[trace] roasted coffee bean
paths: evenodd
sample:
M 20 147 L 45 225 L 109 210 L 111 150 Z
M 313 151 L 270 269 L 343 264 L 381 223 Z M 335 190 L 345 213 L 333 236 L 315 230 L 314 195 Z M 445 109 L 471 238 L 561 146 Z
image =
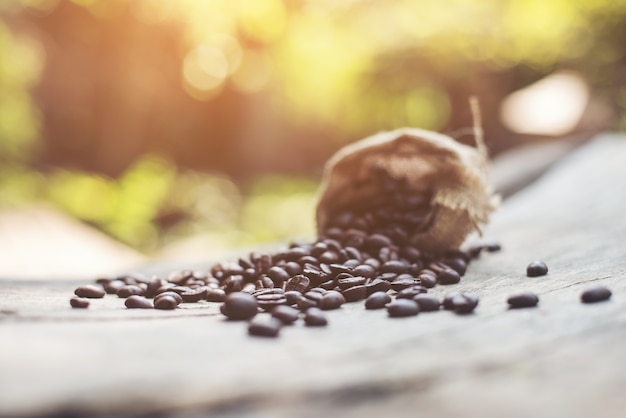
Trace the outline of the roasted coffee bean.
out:
M 379 279 L 375 279 L 370 281 L 366 284 L 367 294 L 368 296 L 376 292 L 383 291 L 381 292 L 386 292 L 391 289 L 391 283 L 384 280 Z
M 287 305 L 287 299 L 284 294 L 263 294 L 255 296 L 259 307 L 267 311 L 269 311 L 280 305 Z
M 126 285 L 118 290 L 118 292 L 116 293 L 118 297 L 122 298 L 126 298 L 134 295 L 138 295 L 143 296 L 145 292 L 140 286 L 136 285 Z
M 363 262 L 363 264 L 368 265 L 372 267 L 377 271 L 379 270 L 381 265 L 380 261 L 374 258 L 366 258 Z M 365 275 L 360 273 L 359 273 L 361 275 Z
M 207 292 L 206 300 L 210 302 L 221 302 L 225 301 L 226 297 L 226 292 L 222 289 L 209 289 Z
M 303 295 L 299 292 L 295 291 L 286 291 L 285 293 L 285 297 L 287 300 L 287 304 L 289 305 L 293 305 L 297 304 L 298 299 Z
M 313 307 L 317 307 L 319 302 L 305 297 L 305 296 L 301 295 L 298 299 L 296 303 L 298 308 L 303 311 Z
M 244 280 L 243 276 L 239 275 L 234 275 L 226 278 L 223 283 L 224 285 L 224 289 L 226 293 L 240 292 L 243 288 L 244 284 Z
M 328 292 L 324 293 L 322 298 L 319 303 L 319 307 L 323 310 L 332 310 L 340 308 L 346 301 L 346 300 L 343 294 L 337 291 L 329 290 Z
M 248 327 L 248 331 L 249 335 L 253 336 L 270 337 L 277 337 L 283 324 L 280 320 L 274 317 L 262 317 L 260 316 L 255 318 L 249 323 Z
M 436 297 L 423 293 L 418 294 L 412 298 L 419 306 L 421 312 L 437 311 L 440 307 L 440 301 Z
M 601 286 L 596 286 L 586 289 L 581 295 L 581 301 L 584 303 L 594 303 L 603 301 L 607 300 L 611 297 L 612 293 L 608 288 Z
M 381 248 L 390 246 L 392 244 L 391 240 L 387 237 L 383 235 L 379 234 L 372 234 L 367 237 L 364 241 L 364 246 L 369 249 L 378 250 Z
M 104 289 L 107 294 L 116 294 L 117 292 L 120 288 L 125 286 L 126 284 L 124 281 L 120 280 L 113 280 L 103 285 Z
M 286 305 L 280 305 L 271 310 L 271 315 L 280 320 L 283 324 L 288 325 L 294 323 L 299 317 L 300 311 L 290 306 Z
M 337 275 L 343 273 L 347 274 L 351 276 L 352 275 L 351 273 L 352 269 L 348 267 L 343 264 L 331 264 L 329 265 L 330 271 L 330 273 Z
M 74 294 L 79 297 L 84 298 L 103 298 L 106 293 L 104 289 L 100 286 L 92 285 L 79 286 L 79 287 L 75 289 Z
M 462 258 L 458 257 L 456 258 L 448 258 L 444 260 L 444 264 L 450 267 L 450 268 L 454 270 L 461 276 L 465 275 L 467 268 L 467 263 Z
M 331 290 L 338 286 L 335 280 L 327 280 L 319 285 L 320 288 L 327 290 Z
M 144 292 L 144 296 L 150 298 L 154 298 L 152 297 L 156 296 L 157 292 L 163 285 L 167 283 L 167 281 L 163 279 L 156 277 L 154 277 L 148 282 L 146 291 Z
M 319 262 L 324 263 L 331 264 L 336 263 L 339 261 L 339 257 L 337 253 L 333 251 L 326 251 L 318 257 Z
M 466 293 L 459 293 L 452 295 L 448 300 L 448 295 L 444 301 L 444 307 L 447 309 L 452 309 L 455 313 L 460 314 L 467 314 L 472 313 L 478 304 L 479 300 L 477 296 L 472 294 Z M 451 305 L 451 308 L 446 307 Z M 448 303 L 446 306 L 446 301 Z
M 274 267 L 269 268 L 267 272 L 267 276 L 272 280 L 275 286 L 280 287 L 283 283 L 289 279 L 289 273 L 282 268 L 277 266 L 272 266 Z
M 285 263 L 282 267 L 288 274 L 291 277 L 302 273 L 302 266 L 296 262 L 294 261 L 293 261 Z
M 177 301 L 171 296 L 166 295 L 155 299 L 154 302 L 154 307 L 155 309 L 164 310 L 171 310 L 175 309 L 178 305 Z
M 303 248 L 299 247 L 294 247 L 287 251 L 284 256 L 286 261 L 295 261 L 303 257 L 308 256 L 309 256 L 309 251 Z
M 397 278 L 399 276 L 395 273 L 385 273 L 378 276 L 376 278 L 390 282 L 391 282 Z
M 208 287 L 199 287 L 199 288 L 180 294 L 182 298 L 183 302 L 194 303 L 198 302 L 207 298 L 208 291 Z
M 453 299 L 457 296 L 461 294 L 461 293 L 457 291 L 453 291 L 446 294 L 443 300 L 443 305 L 444 309 L 449 310 L 454 310 L 454 308 Z
M 316 265 L 319 264 L 319 260 L 312 256 L 308 255 L 300 258 L 296 261 L 302 266 L 304 266 L 308 264 L 312 265 Z
M 429 275 L 423 274 L 421 274 L 417 277 L 419 284 L 427 288 L 431 288 L 435 286 L 437 284 L 437 280 L 436 276 Z
M 255 292 L 256 288 L 256 287 L 254 283 L 245 283 L 242 288 L 241 291 L 242 292 L 251 294 Z
M 248 259 L 240 258 L 239 257 L 238 263 L 244 270 L 247 269 L 254 269 L 254 263 Z
M 317 258 L 318 257 L 323 253 L 328 250 L 328 246 L 325 242 L 317 241 L 312 247 L 310 251 L 310 255 Z
M 223 314 L 232 320 L 247 320 L 255 316 L 258 310 L 258 304 L 256 298 L 250 294 L 239 292 L 233 292 L 228 295 L 220 309 Z
M 125 307 L 132 309 L 153 309 L 153 303 L 148 299 L 142 296 L 132 295 L 125 299 Z
M 402 274 L 406 273 L 409 267 L 408 264 L 398 260 L 391 260 L 386 262 L 381 266 L 380 271 L 383 273 L 391 273 Z
M 417 279 L 407 274 L 402 274 L 398 276 L 390 283 L 392 290 L 399 292 L 403 289 L 413 286 L 417 284 Z
M 409 246 L 406 246 L 401 248 L 399 253 L 401 257 L 412 263 L 416 262 L 421 261 L 421 254 L 419 250 L 417 248 Z
M 304 319 L 306 326 L 326 326 L 328 322 L 324 313 L 318 308 L 312 307 L 306 310 Z
M 176 293 L 180 295 L 187 292 L 192 291 L 191 287 L 178 285 L 169 289 L 169 291 L 175 292 Z
M 358 301 L 364 299 L 367 295 L 367 289 L 365 285 L 359 285 L 346 289 L 341 292 L 347 302 L 353 302 Z
M 396 294 L 396 299 L 412 299 L 416 296 L 420 294 L 427 293 L 427 289 L 425 287 L 418 285 L 413 285 L 399 291 L 397 295 Z
M 88 308 L 90 304 L 90 303 L 89 299 L 84 298 L 80 297 L 72 297 L 70 300 L 70 304 L 72 308 Z
M 439 272 L 438 272 L 437 276 L 439 284 L 445 285 L 449 285 L 459 283 L 461 278 L 458 272 L 450 268 L 445 268 Z
M 163 292 L 155 296 L 155 301 L 160 298 L 163 297 L 167 296 L 168 297 L 172 297 L 177 303 L 178 304 L 182 303 L 182 297 L 177 293 L 170 291 L 166 291 L 168 292 Z
M 387 304 L 391 302 L 391 297 L 385 292 L 379 291 L 373 293 L 369 295 L 365 302 L 365 308 L 370 310 L 375 309 L 380 309 L 384 308 Z
M 296 275 L 288 280 L 285 286 L 285 291 L 296 291 L 301 293 L 305 293 L 309 289 L 311 284 L 311 280 L 307 276 L 301 275 Z
M 356 286 L 364 285 L 367 279 L 364 277 L 358 276 L 354 277 L 349 275 L 347 277 L 337 278 L 337 285 L 343 290 Z
M 266 275 L 261 275 L 255 282 L 255 284 L 256 288 L 274 288 L 274 282 Z
M 521 308 L 534 307 L 538 304 L 539 300 L 536 294 L 529 292 L 521 292 L 508 297 L 507 302 L 510 308 L 513 309 Z
M 548 268 L 546 264 L 544 262 L 540 261 L 536 261 L 529 263 L 526 269 L 526 273 L 528 277 L 536 277 L 546 275 L 548 272 Z
M 401 317 L 414 316 L 419 313 L 419 305 L 414 301 L 410 299 L 398 299 L 386 305 L 387 310 L 389 317 Z
M 351 269 L 353 269 L 360 265 L 361 263 L 359 260 L 355 259 L 350 259 L 343 262 L 343 264 L 347 267 Z
M 359 260 L 360 263 L 360 261 L 362 257 L 361 252 L 356 248 L 351 246 L 347 246 L 345 249 L 346 255 L 348 259 L 352 259 Z
M 376 274 L 376 269 L 370 265 L 366 264 L 361 264 L 357 266 L 352 270 L 352 274 L 356 276 L 360 276 L 368 278 L 374 278 Z
M 168 291 L 172 288 L 176 286 L 175 284 L 171 283 L 166 283 L 164 284 L 156 290 L 156 295 Z

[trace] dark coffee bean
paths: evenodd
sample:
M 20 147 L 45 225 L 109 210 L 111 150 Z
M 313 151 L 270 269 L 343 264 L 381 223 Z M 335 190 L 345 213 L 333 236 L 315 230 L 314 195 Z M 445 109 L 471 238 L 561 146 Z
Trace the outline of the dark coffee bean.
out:
M 287 325 L 291 324 L 296 321 L 299 317 L 299 311 L 291 306 L 285 305 L 280 305 L 271 310 L 271 315 L 280 320 L 283 324 Z
M 391 297 L 385 292 L 379 291 L 375 292 L 368 296 L 367 300 L 365 302 L 365 309 L 380 309 L 384 308 L 387 304 L 391 302 Z
M 304 248 L 298 247 L 294 247 L 285 253 L 285 260 L 288 261 L 294 261 L 309 255 L 309 251 Z
M 294 305 L 296 304 L 298 300 L 302 295 L 300 292 L 294 291 L 285 291 L 285 297 L 287 300 L 287 305 Z
M 581 295 L 581 301 L 584 303 L 594 303 L 603 301 L 607 300 L 611 297 L 612 293 L 608 288 L 601 286 L 596 286 L 586 289 Z
M 263 294 L 255 296 L 259 307 L 267 311 L 269 311 L 280 305 L 287 305 L 287 298 L 282 294 Z
M 279 288 L 265 288 L 263 289 L 258 289 L 253 292 L 253 296 L 268 295 L 284 295 L 285 291 L 283 289 Z
M 166 283 L 164 284 L 156 290 L 156 294 L 155 296 L 161 293 L 168 291 L 172 288 L 176 286 L 175 284 L 171 283 Z
M 248 320 L 256 315 L 258 308 L 258 304 L 256 298 L 250 294 L 239 292 L 229 293 L 221 307 L 221 312 L 231 320 Z
M 171 273 L 168 277 L 167 281 L 176 285 L 182 285 L 188 278 L 192 276 L 192 272 L 189 270 L 183 270 L 181 271 L 176 271 Z M 127 282 L 127 284 L 135 284 L 138 282 L 134 281 L 134 283 L 132 282 Z
M 194 303 L 198 302 L 207 298 L 208 291 L 208 287 L 201 287 L 181 294 L 183 302 Z
M 75 289 L 74 294 L 79 297 L 84 298 L 103 298 L 106 293 L 104 289 L 100 286 L 92 285 L 79 286 L 79 287 Z
M 178 304 L 182 303 L 182 297 L 177 293 L 170 291 L 166 291 L 168 292 L 163 292 L 155 296 L 155 301 L 160 298 L 163 297 L 170 297 L 174 299 L 177 303 Z
M 508 297 L 507 302 L 511 309 L 522 308 L 533 307 L 537 305 L 539 301 L 537 295 L 531 292 L 521 292 Z
M 343 305 L 346 301 L 346 300 L 343 294 L 337 291 L 329 290 L 328 292 L 324 293 L 322 298 L 319 303 L 319 307 L 323 310 L 332 310 L 337 309 Z
M 396 294 L 396 299 L 413 299 L 416 295 L 427 293 L 427 289 L 425 287 L 418 285 L 413 285 L 399 291 L 397 295 Z
M 403 274 L 398 276 L 391 282 L 391 286 L 392 290 L 399 292 L 403 289 L 413 286 L 417 284 L 417 279 L 407 274 Z
M 488 252 L 497 252 L 501 250 L 501 245 L 498 243 L 489 243 L 483 246 L 483 248 Z
M 137 285 L 126 285 L 118 290 L 118 292 L 116 293 L 118 297 L 122 298 L 126 298 L 134 295 L 138 295 L 143 296 L 145 292 L 142 288 Z
M 255 268 L 255 270 L 259 273 L 268 273 L 268 271 L 272 266 L 273 265 L 272 258 L 271 254 L 261 254 L 259 257 L 252 260 L 254 264 Z
M 362 276 L 368 278 L 374 278 L 376 274 L 376 269 L 370 265 L 364 264 L 362 264 L 357 266 L 352 270 L 352 274 L 356 276 Z
M 90 302 L 88 299 L 80 297 L 72 297 L 70 300 L 70 304 L 72 308 L 88 308 L 90 304 Z
M 287 271 L 282 268 L 277 266 L 272 266 L 267 272 L 267 276 L 272 280 L 274 284 L 278 287 L 282 286 L 282 283 L 288 280 L 290 276 Z
M 327 280 L 319 285 L 320 288 L 327 290 L 331 290 L 338 286 L 335 280 Z
M 436 297 L 422 293 L 417 295 L 412 298 L 419 306 L 421 312 L 437 311 L 440 307 L 440 301 Z
M 292 277 L 298 274 L 302 274 L 302 266 L 296 262 L 292 261 L 285 263 L 285 265 L 281 267 L 287 272 L 290 277 Z
M 315 285 L 316 286 L 325 281 L 326 281 L 328 276 L 322 272 L 322 271 L 309 268 L 305 268 L 302 274 L 308 278 L 309 278 L 311 285 Z
M 247 269 L 254 269 L 254 263 L 252 263 L 249 259 L 239 258 L 238 263 L 244 270 Z
M 450 292 L 446 294 L 443 301 L 443 305 L 444 309 L 449 310 L 454 310 L 454 308 L 453 299 L 457 296 L 461 294 L 460 292 L 456 291 L 452 292 Z
M 466 293 L 461 293 L 451 298 L 451 304 L 455 313 L 460 314 L 467 314 L 472 313 L 478 304 L 479 300 L 477 296 L 472 294 Z
M 326 326 L 328 322 L 327 321 L 326 317 L 322 311 L 318 308 L 313 307 L 306 310 L 304 319 L 306 326 Z
M 319 260 L 316 258 L 312 256 L 308 255 L 309 256 L 304 256 L 298 259 L 297 262 L 302 266 L 304 266 L 308 264 L 315 265 L 319 264 Z
M 323 253 L 328 250 L 328 246 L 325 242 L 317 241 L 312 247 L 310 251 L 310 255 L 317 258 L 318 257 Z
M 347 258 L 351 259 L 355 259 L 360 261 L 362 257 L 361 252 L 356 248 L 351 246 L 347 246 L 345 249 L 346 254 Z
M 401 257 L 412 263 L 416 262 L 421 261 L 421 254 L 419 250 L 417 248 L 409 246 L 406 246 L 401 248 L 399 253 Z
M 254 293 L 256 289 L 256 285 L 253 283 L 245 283 L 240 291 L 246 293 L 250 293 L 250 294 Z
M 326 291 L 324 289 L 318 288 L 313 288 L 304 294 L 305 297 L 318 303 L 322 300 L 323 295 Z
M 153 305 L 152 301 L 142 296 L 135 295 L 128 297 L 125 301 L 125 307 L 132 309 L 152 309 Z
M 330 271 L 330 273 L 337 275 L 342 273 L 346 273 L 347 274 L 352 275 L 351 273 L 352 269 L 348 267 L 343 264 L 331 264 L 329 265 Z
M 336 263 L 339 261 L 339 257 L 337 253 L 333 251 L 325 251 L 325 252 L 321 254 L 318 258 L 319 262 L 324 263 L 331 264 Z
M 225 301 L 226 297 L 226 292 L 222 289 L 209 289 L 207 292 L 206 300 L 210 302 L 221 302 Z
M 346 289 L 341 292 L 347 302 L 353 302 L 358 301 L 364 299 L 367 295 L 367 289 L 365 285 L 359 285 Z
M 178 305 L 177 301 L 171 296 L 166 295 L 155 299 L 154 302 L 154 307 L 155 309 L 164 310 L 171 310 L 175 309 Z
M 376 277 L 379 279 L 391 282 L 397 278 L 399 276 L 395 273 L 385 273 L 378 276 Z
M 381 248 L 390 246 L 392 243 L 390 239 L 383 235 L 379 234 L 372 234 L 367 237 L 364 241 L 364 246 L 369 249 L 377 250 Z
M 363 264 L 368 265 L 374 268 L 375 272 L 379 270 L 381 265 L 380 261 L 374 258 L 366 258 L 363 262 Z M 360 273 L 359 273 L 361 275 L 365 275 Z
M 163 279 L 156 277 L 155 277 L 151 279 L 147 285 L 147 288 L 144 294 L 145 297 L 152 298 L 156 296 L 157 292 L 163 285 L 167 283 L 167 281 Z
M 103 285 L 104 289 L 107 294 L 116 294 L 117 292 L 120 288 L 125 286 L 126 284 L 124 281 L 120 280 L 113 280 Z
M 365 277 L 357 276 L 356 277 L 348 276 L 349 277 L 337 278 L 337 285 L 343 290 L 356 286 L 364 285 L 367 279 Z
M 427 288 L 431 288 L 435 286 L 437 283 L 437 278 L 433 273 L 433 275 L 421 273 L 417 277 L 418 280 L 420 284 L 421 285 Z
M 193 290 L 187 286 L 176 285 L 168 290 L 176 293 L 180 295 L 183 293 L 188 292 Z
M 391 283 L 384 280 L 379 279 L 375 279 L 373 280 L 372 280 L 366 284 L 367 294 L 368 296 L 376 292 L 383 291 L 381 292 L 386 292 L 391 289 Z
M 279 319 L 269 316 L 271 317 L 256 317 L 249 323 L 248 327 L 248 331 L 249 335 L 253 336 L 270 337 L 277 337 L 283 324 Z
M 243 288 L 244 284 L 244 280 L 243 276 L 239 275 L 233 275 L 235 276 L 230 276 L 224 280 L 223 285 L 224 283 L 224 289 L 226 293 L 240 292 Z
M 383 273 L 392 273 L 401 274 L 406 273 L 409 267 L 408 264 L 398 260 L 391 260 L 386 262 L 381 266 L 380 271 Z
M 548 268 L 546 264 L 544 262 L 540 261 L 536 261 L 529 263 L 526 269 L 526 273 L 528 277 L 536 277 L 546 275 L 548 272 Z
M 386 305 L 388 314 L 391 317 L 401 317 L 414 316 L 419 313 L 419 305 L 414 301 L 410 299 L 398 299 Z
M 465 275 L 467 268 L 467 263 L 461 258 L 448 258 L 444 260 L 444 264 L 448 266 L 454 270 L 461 276 Z
M 438 283 L 444 285 L 449 285 L 459 283 L 461 277 L 458 272 L 450 268 L 446 268 L 442 270 L 437 274 Z
M 319 302 L 305 297 L 302 294 L 298 299 L 296 303 L 298 308 L 303 311 L 313 307 L 317 307 Z
M 301 275 L 296 275 L 288 280 L 285 286 L 285 291 L 296 291 L 301 293 L 305 293 L 309 289 L 311 284 L 311 280 L 307 276 Z
M 350 259 L 343 262 L 343 264 L 347 267 L 353 270 L 355 268 L 361 264 L 361 263 L 359 260 L 355 259 Z
M 266 275 L 261 275 L 255 282 L 255 283 L 256 288 L 263 288 L 261 289 L 270 288 L 274 288 L 274 281 L 271 279 Z

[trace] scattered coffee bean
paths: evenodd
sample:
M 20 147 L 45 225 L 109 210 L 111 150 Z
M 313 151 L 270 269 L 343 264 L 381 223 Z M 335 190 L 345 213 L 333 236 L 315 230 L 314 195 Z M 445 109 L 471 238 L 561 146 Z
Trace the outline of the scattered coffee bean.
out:
M 452 307 L 451 309 L 458 314 L 467 314 L 472 313 L 477 306 L 479 302 L 478 296 L 468 293 L 459 293 L 452 296 L 449 300 Z
M 376 309 L 380 309 L 384 308 L 387 304 L 391 302 L 391 297 L 387 293 L 382 291 L 372 293 L 366 300 L 365 303 L 365 308 L 371 310 Z
M 361 300 L 365 298 L 367 294 L 367 289 L 365 285 L 358 285 L 360 286 L 355 286 L 345 290 L 341 292 L 344 297 L 346 302 L 355 302 Z
M 271 311 L 271 315 L 276 318 L 283 322 L 283 324 L 287 325 L 291 324 L 296 321 L 299 317 L 300 311 L 290 306 L 286 305 L 278 305 Z
M 206 300 L 210 302 L 223 302 L 226 298 L 226 292 L 222 289 L 209 289 L 207 292 Z
M 398 299 L 386 305 L 387 310 L 389 317 L 401 317 L 414 316 L 419 313 L 419 305 L 414 301 L 410 299 Z
M 125 307 L 133 309 L 133 308 L 144 309 L 151 309 L 154 307 L 152 302 L 148 299 L 142 296 L 136 295 L 132 295 L 125 299 Z
M 277 337 L 282 326 L 283 322 L 276 318 L 271 316 L 267 317 L 262 316 L 258 316 L 251 321 L 248 326 L 248 333 L 253 336 L 272 337 Z
M 427 289 L 425 287 L 418 285 L 412 285 L 412 286 L 405 288 L 398 292 L 397 296 L 396 294 L 396 299 L 412 299 L 416 296 L 420 294 L 427 293 Z
M 89 299 L 84 298 L 80 297 L 72 297 L 70 300 L 70 304 L 72 308 L 88 308 L 90 304 L 90 303 Z
M 84 298 L 103 298 L 106 293 L 104 289 L 100 286 L 92 285 L 85 285 L 79 287 L 75 289 L 74 294 L 79 297 Z
M 140 286 L 136 285 L 126 285 L 118 290 L 116 294 L 117 294 L 118 297 L 122 298 L 126 298 L 135 295 L 144 295 L 145 291 Z
M 328 322 L 326 317 L 322 311 L 318 308 L 312 307 L 307 309 L 305 313 L 304 321 L 307 326 L 326 326 Z
M 109 281 L 109 282 L 103 285 L 104 289 L 107 294 L 116 294 L 117 292 L 120 288 L 125 286 L 126 284 L 124 281 L 115 279 L 117 280 L 115 280 Z
M 527 276 L 530 277 L 536 277 L 546 275 L 548 272 L 548 268 L 546 264 L 544 262 L 540 261 L 536 261 L 529 263 L 526 269 Z
M 178 304 L 175 298 L 171 296 L 167 295 L 155 299 L 154 302 L 154 307 L 155 309 L 164 310 L 171 310 L 175 309 L 179 305 Z
M 287 280 L 285 287 L 285 291 L 296 291 L 301 293 L 305 293 L 309 289 L 311 284 L 311 280 L 307 276 L 299 274 L 299 275 L 294 276 Z
M 608 288 L 601 286 L 596 286 L 586 289 L 581 295 L 581 301 L 584 303 L 594 303 L 603 301 L 607 300 L 611 297 L 612 293 Z
M 459 283 L 461 277 L 456 271 L 450 268 L 445 268 L 437 274 L 438 279 L 438 283 L 444 285 L 449 285 Z
M 221 307 L 221 312 L 231 320 L 249 320 L 257 314 L 258 306 L 256 298 L 250 294 L 239 292 L 235 292 L 229 294 L 226 298 L 223 305 Z
M 512 310 L 513 309 L 532 307 L 534 307 L 538 304 L 539 300 L 538 296 L 531 292 L 526 291 L 512 295 L 508 297 L 507 302 Z
M 418 294 L 412 298 L 418 305 L 420 309 L 420 312 L 428 312 L 435 311 L 439 310 L 440 306 L 440 301 L 436 297 L 423 293 Z
M 178 293 L 171 291 L 168 291 L 157 294 L 154 298 L 155 302 L 160 298 L 165 297 L 169 297 L 173 298 L 176 302 L 178 304 L 182 303 L 183 299 L 182 298 Z
M 190 290 L 179 295 L 182 297 L 183 302 L 194 303 L 198 302 L 207 298 L 208 292 L 208 287 L 198 287 L 200 288 Z
M 337 291 L 331 290 L 325 293 L 324 293 L 322 298 L 319 303 L 319 308 L 323 310 L 332 310 L 340 308 L 345 302 L 346 304 L 346 299 L 343 294 Z

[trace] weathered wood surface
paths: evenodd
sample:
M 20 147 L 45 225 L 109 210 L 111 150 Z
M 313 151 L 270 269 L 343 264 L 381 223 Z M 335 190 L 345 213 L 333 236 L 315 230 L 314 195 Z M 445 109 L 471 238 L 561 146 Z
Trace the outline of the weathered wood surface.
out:
M 494 217 L 485 237 L 502 242 L 503 252 L 487 255 L 471 265 L 461 284 L 433 289 L 438 296 L 452 290 L 475 291 L 482 299 L 474 315 L 461 317 L 448 312 L 426 313 L 407 319 L 388 319 L 384 311 L 365 311 L 360 302 L 329 313 L 329 327 L 314 330 L 299 325 L 283 329 L 278 341 L 247 337 L 245 324 L 224 322 L 214 304 L 188 305 L 174 312 L 124 310 L 122 300 L 110 297 L 95 302 L 88 311 L 70 310 L 68 300 L 78 282 L 25 282 L 1 280 L 0 284 L 0 416 L 67 416 L 74 415 L 266 417 L 366 417 L 370 416 L 497 417 L 623 417 L 626 410 L 626 182 L 626 137 L 605 136 L 578 150 L 532 185 L 508 199 Z M 508 294 L 525 288 L 540 294 L 540 305 L 537 309 L 507 311 L 505 301 Z M 581 305 L 578 294 L 591 284 L 604 284 L 615 292 L 610 301 L 594 305 Z M 527 262 L 542 258 L 551 268 L 547 277 L 525 278 Z

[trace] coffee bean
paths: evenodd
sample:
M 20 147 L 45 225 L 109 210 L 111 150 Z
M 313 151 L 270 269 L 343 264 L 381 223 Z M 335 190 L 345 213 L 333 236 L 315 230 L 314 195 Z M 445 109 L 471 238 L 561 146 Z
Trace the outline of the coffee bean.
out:
M 379 279 L 375 279 L 370 281 L 366 284 L 367 294 L 368 296 L 376 292 L 383 291 L 381 292 L 386 292 L 391 289 L 391 283 L 384 280 Z
M 396 294 L 396 299 L 412 299 L 416 296 L 420 294 L 427 293 L 427 289 L 425 287 L 418 285 L 413 285 L 409 287 L 407 287 L 398 292 L 397 296 Z
M 249 335 L 255 336 L 270 337 L 277 337 L 283 324 L 282 321 L 272 316 L 268 317 L 259 316 L 255 318 L 249 323 L 248 327 L 248 331 Z
M 491 252 L 497 252 L 501 250 L 501 245 L 498 243 L 489 243 L 483 246 L 483 247 L 486 251 Z
M 287 299 L 283 293 L 273 294 L 267 293 L 265 294 L 256 295 L 256 299 L 259 307 L 267 311 L 269 311 L 280 305 L 287 305 Z
M 365 302 L 365 308 L 370 310 L 375 309 L 379 309 L 384 308 L 387 304 L 391 302 L 391 297 L 385 292 L 379 291 L 373 293 L 369 295 Z
M 461 294 L 461 293 L 457 291 L 453 291 L 446 294 L 443 301 L 443 305 L 444 309 L 449 310 L 454 310 L 455 305 L 454 307 L 453 299 L 457 296 Z
M 258 305 L 256 298 L 250 294 L 239 292 L 233 292 L 228 295 L 220 309 L 223 314 L 232 320 L 248 320 L 257 315 Z
M 412 298 L 419 306 L 421 312 L 437 311 L 440 307 L 440 301 L 436 297 L 426 294 L 422 293 L 418 294 Z
M 439 272 L 438 272 L 437 276 L 439 284 L 445 285 L 449 285 L 459 283 L 461 277 L 460 277 L 459 273 L 454 270 L 450 268 L 445 268 Z
M 435 286 L 437 283 L 437 279 L 435 275 L 431 275 L 422 273 L 417 276 L 417 278 L 420 284 L 421 285 L 427 288 L 431 288 Z
M 341 273 L 346 273 L 350 275 L 353 275 L 349 273 L 351 273 L 352 269 L 348 267 L 343 264 L 331 264 L 329 265 L 330 271 L 330 273 L 337 275 Z
M 296 304 L 298 300 L 302 295 L 300 292 L 294 291 L 285 291 L 285 296 L 288 305 L 294 305 Z
M 376 269 L 370 265 L 366 264 L 361 264 L 357 266 L 352 270 L 352 274 L 356 276 L 360 276 L 368 278 L 374 278 L 376 274 Z
M 419 305 L 414 301 L 410 299 L 398 299 L 386 305 L 388 314 L 391 317 L 401 317 L 414 316 L 419 313 Z
M 152 298 L 156 296 L 157 292 L 163 285 L 167 283 L 167 281 L 163 279 L 156 277 L 154 277 L 148 282 L 146 290 L 144 293 L 144 297 Z
M 79 287 L 75 289 L 74 294 L 79 297 L 84 298 L 103 298 L 106 293 L 104 289 L 100 286 L 92 285 L 79 286 Z
M 271 315 L 280 320 L 283 324 L 287 325 L 291 324 L 296 321 L 299 317 L 299 311 L 291 306 L 284 305 L 280 305 L 271 310 Z
M 184 293 L 194 290 L 187 286 L 178 285 L 173 287 L 172 287 L 168 290 L 178 294 L 181 295 Z
M 312 307 L 306 310 L 304 319 L 306 326 L 326 326 L 328 322 L 324 313 L 318 308 Z
M 335 280 L 327 280 L 319 285 L 320 288 L 327 290 L 331 290 L 338 286 Z
M 601 286 L 596 286 L 586 289 L 581 295 L 581 301 L 584 303 L 594 303 L 603 301 L 607 300 L 611 297 L 612 293 L 608 288 Z
M 226 297 L 226 292 L 222 289 L 209 289 L 207 292 L 206 300 L 210 302 L 221 302 L 225 301 Z
M 142 288 L 137 285 L 126 285 L 118 290 L 117 293 L 116 293 L 118 297 L 122 298 L 126 298 L 134 295 L 138 295 L 143 296 L 145 292 Z
M 239 275 L 233 275 L 225 279 L 223 283 L 224 285 L 224 289 L 226 293 L 240 292 L 243 288 L 244 284 L 244 280 L 243 276 Z
M 295 261 L 291 261 L 286 263 L 282 267 L 288 274 L 291 277 L 302 273 L 302 266 L 296 262 Z
M 155 301 L 162 297 L 169 297 L 173 298 L 176 302 L 178 304 L 182 303 L 182 297 L 178 294 L 174 292 L 170 291 L 166 291 L 159 294 L 155 296 L 154 301 Z
M 319 303 L 319 307 L 323 310 L 331 310 L 340 308 L 346 301 L 346 299 L 342 293 L 332 290 L 327 291 L 329 292 L 324 293 L 322 298 Z
M 208 287 L 199 287 L 199 288 L 180 294 L 184 302 L 193 303 L 199 302 L 201 300 L 206 300 L 208 293 Z
M 400 292 L 403 289 L 416 285 L 416 279 L 408 274 L 401 274 L 394 279 L 391 283 L 392 290 Z
M 70 304 L 72 308 L 88 308 L 90 304 L 90 302 L 88 299 L 80 297 L 72 297 L 70 300 Z
M 548 268 L 546 264 L 544 262 L 540 261 L 536 261 L 529 263 L 526 269 L 527 276 L 530 277 L 536 277 L 546 275 L 548 272 Z
M 311 280 L 307 276 L 301 275 L 296 275 L 288 280 L 285 286 L 285 291 L 296 291 L 301 293 L 305 293 L 309 288 L 311 284 Z
M 533 307 L 537 305 L 539 301 L 537 295 L 531 292 L 521 292 L 508 297 L 507 302 L 512 310 L 513 309 L 522 308 Z
M 277 266 L 272 266 L 274 267 L 269 268 L 267 272 L 267 276 L 273 281 L 274 285 L 278 287 L 282 286 L 282 283 L 288 280 L 290 276 L 288 272 L 282 268 Z
M 450 299 L 450 303 L 455 313 L 460 314 L 467 314 L 472 313 L 478 304 L 479 300 L 477 296 L 472 294 L 466 293 L 460 293 L 455 295 Z
M 421 260 L 421 254 L 419 250 L 417 248 L 409 246 L 405 246 L 400 249 L 400 256 L 412 263 L 413 263 L 417 262 Z
M 306 256 L 309 256 L 309 251 L 303 248 L 298 247 L 294 247 L 285 253 L 285 260 L 288 261 L 294 261 Z
M 125 286 L 126 284 L 124 281 L 120 280 L 113 280 L 103 285 L 104 289 L 107 294 L 116 294 L 117 292 L 120 288 Z
M 342 289 L 340 290 L 345 290 L 350 288 L 356 286 L 364 285 L 366 281 L 366 277 L 358 276 L 354 277 L 348 274 L 347 277 L 337 278 L 337 285 Z M 343 273 L 346 274 L 348 273 Z
M 132 295 L 125 299 L 125 306 L 131 309 L 135 308 L 144 309 L 153 309 L 153 303 L 149 300 L 142 296 L 136 295 Z
M 177 301 L 176 300 L 173 296 L 166 295 L 155 299 L 154 302 L 154 307 L 155 309 L 164 310 L 171 310 L 175 309 L 178 305 Z
M 345 290 L 341 292 L 347 302 L 353 302 L 361 300 L 365 298 L 367 294 L 367 289 L 365 285 L 358 285 Z
M 367 237 L 364 241 L 364 246 L 369 249 L 375 249 L 375 250 L 392 245 L 391 240 L 387 237 L 383 235 L 379 234 L 372 234 Z
M 467 268 L 467 264 L 464 259 L 460 258 L 461 257 L 457 257 L 455 258 L 448 258 L 444 260 L 444 264 L 448 266 L 452 269 L 456 271 L 460 276 L 463 276 L 466 272 Z
M 406 273 L 409 267 L 408 264 L 398 260 L 391 260 L 384 263 L 381 267 L 380 271 L 383 273 L 392 273 L 401 274 Z

